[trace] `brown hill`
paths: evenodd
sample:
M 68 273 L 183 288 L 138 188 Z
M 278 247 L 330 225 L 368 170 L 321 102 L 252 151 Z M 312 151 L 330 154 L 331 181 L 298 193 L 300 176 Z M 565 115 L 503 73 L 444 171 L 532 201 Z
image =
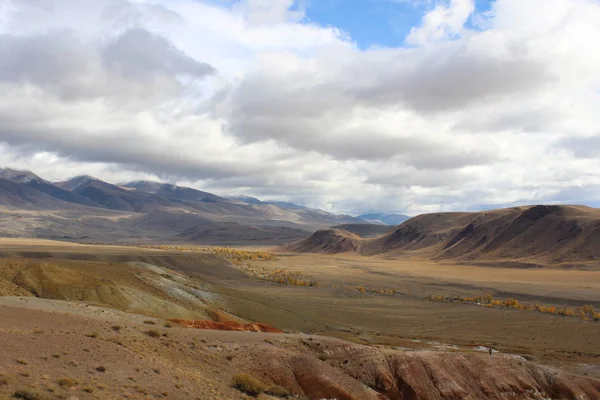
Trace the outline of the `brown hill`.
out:
M 552 263 L 594 261 L 600 256 L 600 210 L 582 206 L 539 205 L 472 213 L 449 213 L 424 215 L 414 218 L 399 226 L 397 230 L 390 234 L 375 240 L 365 245 L 363 251 L 368 254 L 375 254 L 401 250 L 421 250 L 438 259 L 483 260 L 501 260 L 512 259 L 550 262 Z
M 551 205 L 536 205 L 479 212 L 449 213 L 440 213 L 420 215 L 405 222 L 388 234 L 374 239 L 365 239 L 354 241 L 352 246 L 330 246 L 333 239 L 323 240 L 324 234 L 319 232 L 293 246 L 287 248 L 292 251 L 311 252 L 323 252 L 320 242 L 327 242 L 326 247 L 328 253 L 352 251 L 358 251 L 366 255 L 408 252 L 415 253 L 435 259 L 447 259 L 465 261 L 514 261 L 524 263 L 569 263 L 592 262 L 600 259 L 600 210 L 583 206 Z M 332 232 L 330 237 L 337 237 Z
M 338 225 L 331 228 L 335 229 L 339 229 L 347 231 L 364 238 L 374 237 L 378 237 L 385 234 L 389 233 L 396 228 L 388 225 L 372 224 L 364 223 L 366 224 L 348 224 Z
M 354 234 L 345 230 L 332 228 L 327 230 L 319 230 L 303 240 L 286 245 L 281 248 L 282 251 L 286 251 L 304 253 L 320 253 L 333 254 L 337 253 L 357 251 L 361 243 L 361 238 Z

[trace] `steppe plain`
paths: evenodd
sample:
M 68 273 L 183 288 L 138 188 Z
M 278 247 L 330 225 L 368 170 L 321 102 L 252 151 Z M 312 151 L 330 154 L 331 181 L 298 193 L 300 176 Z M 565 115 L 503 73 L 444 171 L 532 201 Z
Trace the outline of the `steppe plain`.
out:
M 430 301 L 430 295 L 451 298 L 491 295 L 496 299 L 514 298 L 520 302 L 560 307 L 600 306 L 600 272 L 593 267 L 574 270 L 554 267 L 522 269 L 426 260 L 415 254 L 376 256 L 277 253 L 275 258 L 235 261 L 207 246 L 112 246 L 23 239 L 1 239 L 0 268 L 0 312 L 0 335 L 3 347 L 0 363 L 0 393 L 19 398 L 216 398 L 241 398 L 247 396 L 231 385 L 234 375 L 245 372 L 265 383 L 262 398 L 281 398 L 293 394 L 304 398 L 375 399 L 460 398 L 466 387 L 474 398 L 528 398 L 528 380 L 547 381 L 568 399 L 585 392 L 591 400 L 600 390 L 600 322 L 505 307 L 493 307 L 450 301 Z M 264 323 L 283 330 L 283 334 L 197 330 L 178 325 L 174 319 Z M 388 383 L 378 371 L 383 368 L 378 356 L 405 365 L 419 364 Z M 239 250 L 259 254 L 277 249 L 243 247 Z M 444 380 L 461 383 L 463 388 L 442 388 Z M 418 368 L 426 368 L 430 381 L 425 384 Z M 514 397 L 498 397 L 507 393 L 504 386 L 514 387 Z M 282 276 L 293 280 L 276 282 Z

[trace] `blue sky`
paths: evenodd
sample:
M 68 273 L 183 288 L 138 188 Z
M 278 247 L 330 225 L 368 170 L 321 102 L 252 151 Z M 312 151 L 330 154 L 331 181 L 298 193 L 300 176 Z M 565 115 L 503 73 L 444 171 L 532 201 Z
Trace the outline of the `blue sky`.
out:
M 348 33 L 360 48 L 364 49 L 373 46 L 395 47 L 402 46 L 407 35 L 413 26 L 418 26 L 424 14 L 438 4 L 447 5 L 449 1 L 404 0 L 307 0 L 306 16 L 309 21 L 326 26 L 334 26 Z M 490 9 L 493 2 L 492 0 L 476 0 L 477 13 L 484 12 Z

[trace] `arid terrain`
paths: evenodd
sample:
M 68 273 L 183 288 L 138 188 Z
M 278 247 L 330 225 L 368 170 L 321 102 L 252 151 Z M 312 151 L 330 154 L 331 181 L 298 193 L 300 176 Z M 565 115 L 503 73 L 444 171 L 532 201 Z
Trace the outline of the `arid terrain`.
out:
M 356 253 L 324 254 L 270 253 L 273 249 L 153 246 L 97 246 L 23 239 L 3 239 L 0 243 L 0 333 L 5 350 L 0 354 L 0 398 L 117 398 L 234 399 L 257 396 L 261 398 L 344 399 L 600 399 L 600 322 L 574 314 L 566 316 L 534 309 L 487 305 L 467 300 L 487 295 L 498 302 L 513 299 L 519 303 L 576 310 L 587 305 L 600 309 L 600 272 L 592 269 L 538 268 L 523 269 L 460 263 L 400 255 L 364 256 Z

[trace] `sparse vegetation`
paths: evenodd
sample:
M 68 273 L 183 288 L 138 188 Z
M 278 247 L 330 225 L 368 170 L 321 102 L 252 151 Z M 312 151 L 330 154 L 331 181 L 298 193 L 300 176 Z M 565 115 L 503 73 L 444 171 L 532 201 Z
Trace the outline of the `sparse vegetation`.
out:
M 548 314 L 567 317 L 576 317 L 584 321 L 591 321 L 600 322 L 600 313 L 596 312 L 592 305 L 585 305 L 581 307 L 574 308 L 550 306 L 541 305 L 537 303 L 532 304 L 522 303 L 512 297 L 505 300 L 495 300 L 491 294 L 487 293 L 482 296 L 470 297 L 449 297 L 437 295 L 431 295 L 426 298 L 434 302 L 451 302 L 458 303 L 473 304 L 491 308 L 506 308 L 529 311 L 533 311 Z
M 151 320 L 146 320 L 145 319 L 144 324 L 154 325 L 156 324 L 155 321 Z
M 276 283 L 283 285 L 294 286 L 301 286 L 314 287 L 318 286 L 318 282 L 311 277 L 298 272 L 289 271 L 282 269 L 273 269 L 248 265 L 242 265 L 241 269 L 258 279 Z
M 240 373 L 233 376 L 232 381 L 232 386 L 242 392 L 249 395 L 254 396 L 264 393 L 269 389 L 266 385 L 257 379 L 249 375 L 244 373 Z
M 110 327 L 112 328 L 111 329 L 116 332 L 120 332 L 122 328 L 120 325 L 114 325 Z
M 369 288 L 362 286 L 358 286 L 360 287 L 356 287 L 356 290 L 362 293 L 368 293 L 381 295 L 388 296 L 393 296 L 397 294 L 397 291 L 394 289 L 380 288 L 374 289 L 376 288 Z
M 148 336 L 153 338 L 157 338 L 161 337 L 161 333 L 159 331 L 155 330 L 150 330 L 143 332 Z
M 44 400 L 47 398 L 42 393 L 29 389 L 22 389 L 24 390 L 19 390 L 13 393 L 13 398 L 17 399 L 26 400 Z
M 241 250 L 225 247 L 214 247 L 204 248 L 179 246 L 163 245 L 136 245 L 136 247 L 167 251 L 188 252 L 201 252 L 218 255 L 235 263 L 246 261 L 272 261 L 277 259 L 275 254 L 273 253 L 261 251 L 253 251 Z
M 60 387 L 65 388 L 69 388 L 73 387 L 77 385 L 77 381 L 71 378 L 67 377 L 59 378 L 57 382 Z
M 219 247 L 215 247 L 204 250 L 212 254 L 218 255 L 235 263 L 240 263 L 244 261 L 273 261 L 277 260 L 276 254 L 262 251 L 251 251 L 239 250 L 231 248 Z
M 120 340 L 117 338 L 109 338 L 105 340 L 107 341 L 124 347 L 124 343 Z
M 265 391 L 265 394 L 280 398 L 287 398 L 291 396 L 292 395 L 290 391 L 280 386 L 273 386 L 271 387 Z

